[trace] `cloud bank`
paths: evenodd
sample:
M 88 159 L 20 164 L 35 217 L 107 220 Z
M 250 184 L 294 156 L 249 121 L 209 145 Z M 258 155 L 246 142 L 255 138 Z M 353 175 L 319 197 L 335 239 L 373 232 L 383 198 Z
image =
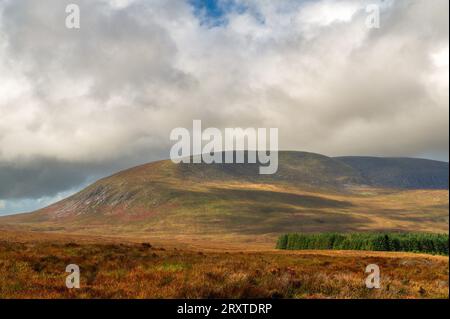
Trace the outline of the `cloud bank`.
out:
M 176 127 L 191 127 L 193 119 L 201 119 L 204 125 L 218 127 L 279 127 L 281 149 L 305 150 L 330 155 L 414 156 L 448 160 L 448 69 L 448 0 L 381 1 L 380 29 L 369 29 L 364 22 L 367 18 L 366 5 L 375 1 L 218 0 L 214 12 L 197 1 L 167 0 L 72 0 L 0 0 L 0 190 L 1 210 L 13 199 L 36 199 L 57 194 L 78 187 L 90 179 L 136 164 L 169 157 L 169 132 Z M 81 30 L 65 28 L 65 7 L 70 3 L 79 4 L 81 11 Z

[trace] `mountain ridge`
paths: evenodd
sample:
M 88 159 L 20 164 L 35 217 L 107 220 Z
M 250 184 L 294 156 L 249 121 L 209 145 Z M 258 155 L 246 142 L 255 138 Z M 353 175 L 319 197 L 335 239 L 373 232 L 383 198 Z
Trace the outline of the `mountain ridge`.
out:
M 448 163 L 428 160 L 361 157 L 330 157 L 319 154 L 304 152 L 284 151 L 279 153 L 279 171 L 273 175 L 258 175 L 259 164 L 175 164 L 168 160 L 153 162 L 128 169 L 99 180 L 76 194 L 36 212 L 0 218 L 0 224 L 27 226 L 33 229 L 109 233 L 137 233 L 145 235 L 222 235 L 239 234 L 263 236 L 268 235 L 273 236 L 290 231 L 302 231 L 306 232 L 327 231 L 408 230 L 445 231 L 448 227 Z

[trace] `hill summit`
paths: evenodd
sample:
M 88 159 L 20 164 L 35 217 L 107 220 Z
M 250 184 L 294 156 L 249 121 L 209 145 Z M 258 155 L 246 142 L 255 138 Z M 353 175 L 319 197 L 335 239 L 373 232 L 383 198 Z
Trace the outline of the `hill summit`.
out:
M 0 224 L 18 225 L 34 229 L 112 234 L 138 234 L 143 236 L 182 235 L 261 236 L 274 236 L 286 232 L 396 230 L 446 232 L 448 225 L 448 163 L 428 160 L 405 158 L 344 157 L 334 158 L 312 153 L 300 152 L 279 152 L 279 171 L 273 175 L 258 175 L 258 164 L 174 164 L 170 160 L 160 161 L 132 168 L 100 180 L 78 193 L 48 207 L 32 213 L 0 218 Z

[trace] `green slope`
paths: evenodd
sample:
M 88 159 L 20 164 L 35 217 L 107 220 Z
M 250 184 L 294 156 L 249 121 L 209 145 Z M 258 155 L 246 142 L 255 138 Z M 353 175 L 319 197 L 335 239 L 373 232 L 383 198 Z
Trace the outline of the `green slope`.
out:
M 383 229 L 443 231 L 448 226 L 448 192 L 444 190 L 415 192 L 370 187 L 371 180 L 362 172 L 343 160 L 306 152 L 280 152 L 278 173 L 274 175 L 258 175 L 258 164 L 174 164 L 170 161 L 160 161 L 129 169 L 98 181 L 80 192 L 62 201 L 34 213 L 0 218 L 0 224 L 27 226 L 37 230 L 50 230 L 113 234 L 132 234 L 161 236 L 186 235 L 276 235 L 287 232 L 344 231 L 359 231 Z M 423 197 L 417 202 L 418 195 Z

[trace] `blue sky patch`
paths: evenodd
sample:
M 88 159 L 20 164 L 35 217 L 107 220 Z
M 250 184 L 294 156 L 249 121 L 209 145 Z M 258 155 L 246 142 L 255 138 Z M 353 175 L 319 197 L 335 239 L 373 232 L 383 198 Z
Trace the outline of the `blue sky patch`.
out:
M 193 6 L 196 16 L 198 16 L 201 24 L 211 27 L 226 25 L 228 22 L 227 18 L 227 14 L 231 12 L 243 12 L 247 9 L 241 5 L 237 4 L 234 0 L 188 0 L 191 5 Z

